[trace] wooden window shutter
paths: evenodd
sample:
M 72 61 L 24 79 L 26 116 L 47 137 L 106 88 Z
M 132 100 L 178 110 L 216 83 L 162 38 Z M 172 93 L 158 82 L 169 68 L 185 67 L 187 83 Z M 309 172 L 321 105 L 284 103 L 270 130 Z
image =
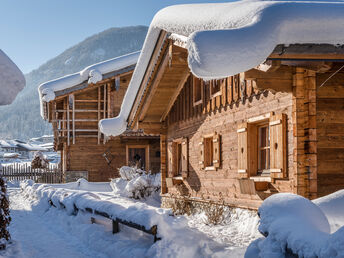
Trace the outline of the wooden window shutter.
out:
M 244 123 L 239 125 L 237 130 L 238 138 L 238 172 L 241 178 L 246 178 L 249 176 L 248 169 L 248 124 Z
M 201 141 L 199 143 L 199 152 L 200 152 L 199 156 L 199 160 L 200 168 L 203 169 L 205 168 L 205 162 L 204 147 L 204 137 L 202 137 Z
M 219 168 L 221 164 L 221 138 L 219 134 L 215 133 L 213 139 L 213 164 L 215 168 Z
M 172 142 L 172 176 L 174 176 L 178 175 L 178 143 L 176 142 Z
M 286 139 L 287 135 L 286 128 L 286 114 L 278 114 L 271 117 L 269 121 L 270 139 L 270 172 L 272 178 L 283 178 L 287 176 L 286 165 L 287 156 L 286 149 Z
M 173 177 L 173 142 L 168 142 L 167 154 L 168 158 L 168 177 Z
M 188 176 L 188 138 L 183 138 L 182 141 L 182 148 L 181 146 L 182 154 L 182 165 L 181 163 L 182 169 L 182 176 L 183 178 L 187 178 Z

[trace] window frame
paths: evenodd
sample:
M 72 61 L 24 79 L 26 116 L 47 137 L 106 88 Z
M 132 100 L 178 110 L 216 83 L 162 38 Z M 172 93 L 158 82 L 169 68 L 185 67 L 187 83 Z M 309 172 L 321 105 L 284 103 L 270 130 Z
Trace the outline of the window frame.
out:
M 198 78 L 194 76 L 192 76 L 192 84 L 193 92 L 192 96 L 193 102 L 193 106 L 195 106 L 199 105 L 203 103 L 204 93 L 204 85 L 203 80 Z M 200 99 L 196 100 L 196 93 L 195 95 L 196 89 L 196 85 L 195 81 L 199 81 L 199 85 L 200 87 L 196 90 L 200 91 Z
M 222 80 L 212 80 L 210 83 L 210 98 L 214 98 L 218 96 L 221 96 L 222 95 L 221 88 L 223 82 L 224 84 L 224 81 Z M 217 87 L 218 85 L 218 90 L 213 92 L 214 89 L 214 85 L 215 83 Z
M 270 176 L 270 130 L 269 120 L 264 120 L 257 124 L 255 124 L 257 132 L 257 149 L 257 173 L 256 171 L 257 176 Z M 266 162 L 268 158 L 268 168 L 266 169 L 262 169 L 260 168 L 261 162 L 261 150 L 269 150 L 267 153 L 268 153 L 267 158 L 266 156 L 265 162 Z M 262 128 L 266 128 L 266 131 L 268 135 L 268 141 L 265 147 L 261 147 L 261 140 L 260 129 Z

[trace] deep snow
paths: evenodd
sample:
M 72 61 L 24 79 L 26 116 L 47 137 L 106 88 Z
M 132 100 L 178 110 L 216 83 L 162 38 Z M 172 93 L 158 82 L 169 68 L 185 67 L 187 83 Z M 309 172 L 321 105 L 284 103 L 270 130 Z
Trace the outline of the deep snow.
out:
M 298 195 L 287 193 L 281 193 L 268 197 L 259 208 L 260 220 L 259 230 L 265 237 L 254 241 L 249 246 L 245 255 L 246 258 L 260 257 L 273 258 L 285 257 L 289 254 L 294 254 L 304 258 L 322 257 L 326 258 L 331 257 L 344 257 L 344 219 L 343 215 L 344 199 L 344 191 L 342 190 L 337 192 L 312 201 Z
M 228 214 L 222 225 L 212 226 L 204 224 L 204 213 L 188 217 L 182 216 L 172 216 L 171 210 L 159 208 L 155 195 L 141 199 L 134 199 L 121 196 L 121 193 L 115 193 L 112 189 L 114 182 L 104 183 L 90 183 L 84 180 L 73 183 L 58 185 L 49 185 L 33 184 L 29 181 L 21 184 L 23 189 L 17 188 L 15 184 L 11 184 L 9 190 L 13 222 L 9 228 L 15 243 L 9 246 L 6 257 L 20 257 L 20 251 L 23 257 L 116 257 L 242 257 L 249 241 L 258 237 L 257 225 L 258 219 L 256 213 L 238 209 L 232 215 Z M 130 228 L 120 225 L 120 233 L 112 235 L 110 222 L 103 218 L 97 218 L 106 221 L 105 225 L 90 224 L 90 213 L 79 211 L 74 217 L 69 210 L 73 203 L 83 207 L 90 207 L 106 211 L 111 214 L 123 217 L 148 227 L 153 224 L 158 224 L 158 234 L 162 239 L 154 244 L 152 236 Z M 53 207 L 47 202 L 51 199 L 57 208 Z M 66 204 L 66 209 L 61 208 L 60 203 Z

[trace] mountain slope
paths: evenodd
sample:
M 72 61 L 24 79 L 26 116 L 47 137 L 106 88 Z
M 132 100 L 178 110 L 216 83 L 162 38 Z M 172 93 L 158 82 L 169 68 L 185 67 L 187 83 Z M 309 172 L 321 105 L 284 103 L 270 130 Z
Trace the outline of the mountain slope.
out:
M 143 44 L 147 31 L 147 27 L 143 26 L 131 26 L 133 27 L 113 28 L 109 29 L 88 38 L 76 45 L 68 49 L 56 57 L 50 60 L 35 70 L 25 75 L 26 79 L 26 86 L 13 103 L 8 106 L 0 107 L 0 138 L 18 138 L 25 139 L 51 133 L 51 125 L 41 119 L 39 111 L 39 102 L 37 88 L 40 83 L 71 73 L 77 72 L 89 65 L 135 51 L 140 50 Z

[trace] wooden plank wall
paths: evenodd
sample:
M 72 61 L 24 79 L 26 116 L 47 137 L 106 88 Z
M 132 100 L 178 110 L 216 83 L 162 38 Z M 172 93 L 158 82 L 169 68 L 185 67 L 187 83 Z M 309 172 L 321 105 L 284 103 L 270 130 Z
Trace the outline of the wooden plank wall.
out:
M 190 75 L 187 81 L 171 109 L 167 119 L 169 125 L 179 121 L 185 121 L 189 119 L 213 112 L 219 111 L 220 109 L 230 105 L 230 106 L 237 105 L 242 101 L 252 98 L 260 92 L 254 88 L 255 81 L 240 79 L 240 75 L 236 75 L 219 81 L 220 87 L 220 93 L 213 98 L 210 93 L 210 88 L 213 81 L 209 82 L 203 82 L 202 93 L 203 98 L 202 103 L 194 106 L 193 101 L 193 90 L 192 83 L 193 77 Z
M 189 141 L 189 175 L 182 185 L 167 188 L 168 193 L 173 196 L 187 196 L 214 201 L 224 201 L 229 204 L 244 207 L 258 207 L 263 198 L 267 197 L 266 193 L 253 195 L 241 194 L 239 181 L 237 156 L 238 150 L 237 128 L 239 124 L 244 123 L 248 119 L 272 112 L 287 114 L 287 132 L 288 178 L 277 180 L 271 184 L 271 193 L 278 192 L 293 192 L 293 135 L 292 112 L 292 93 L 284 93 L 258 92 L 252 86 L 252 82 L 248 81 L 246 89 L 240 91 L 240 76 L 228 78 L 221 88 L 222 95 L 210 99 L 209 86 L 205 86 L 204 97 L 201 105 L 193 106 L 192 95 L 191 78 L 185 85 L 170 112 L 167 118 L 166 124 L 168 128 L 166 137 L 168 142 L 181 137 L 187 137 Z M 203 136 L 215 132 L 221 135 L 221 151 L 222 163 L 219 169 L 211 171 L 201 169 L 199 163 L 199 143 Z
M 107 181 L 111 178 L 119 177 L 118 169 L 122 166 L 126 165 L 126 144 L 150 144 L 150 163 L 152 172 L 158 172 L 160 169 L 160 158 L 156 155 L 160 148 L 160 144 L 159 140 L 132 140 L 124 142 L 121 141 L 120 137 L 113 137 L 104 144 L 97 144 L 97 138 L 76 138 L 76 144 L 69 145 L 69 153 L 67 171 L 89 171 L 89 181 Z M 109 160 L 112 160 L 110 165 L 103 155 L 106 153 Z
M 334 76 L 329 80 L 319 89 L 320 85 L 343 65 L 343 63 L 338 63 L 329 71 L 322 74 L 317 74 L 316 80 L 317 86 L 317 126 L 318 144 L 317 148 L 318 154 L 318 193 L 319 197 L 344 188 L 344 82 L 344 71 L 341 71 Z
M 112 117 L 118 115 L 123 99 L 131 78 L 131 74 L 120 77 L 120 85 L 117 91 L 114 86 L 115 78 L 109 81 L 95 85 L 89 85 L 88 88 L 73 92 L 72 94 L 60 97 L 55 101 L 50 104 L 51 117 L 50 122 L 53 124 L 55 145 L 57 150 L 62 150 L 63 171 L 88 171 L 89 181 L 107 181 L 111 178 L 118 177 L 118 168 L 126 164 L 126 144 L 131 142 L 135 144 L 151 144 L 150 149 L 150 164 L 152 172 L 158 172 L 160 169 L 160 158 L 157 154 L 160 148 L 159 140 L 141 140 L 138 138 L 123 143 L 119 137 L 111 138 L 107 141 L 99 131 L 98 124 L 100 119 Z M 107 152 L 113 159 L 110 165 L 104 156 Z M 73 96 L 73 104 L 69 106 L 70 96 Z M 67 115 L 69 108 L 69 116 Z

